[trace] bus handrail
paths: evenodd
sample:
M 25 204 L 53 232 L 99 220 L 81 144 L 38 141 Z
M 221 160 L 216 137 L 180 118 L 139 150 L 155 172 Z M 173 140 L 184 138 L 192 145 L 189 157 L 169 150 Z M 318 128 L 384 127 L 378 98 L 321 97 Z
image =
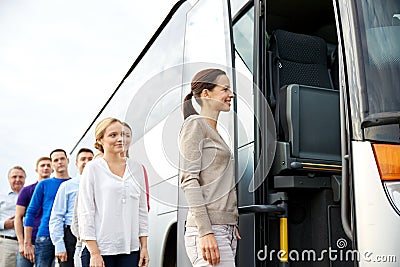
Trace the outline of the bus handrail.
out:
M 238 208 L 239 212 L 239 214 L 243 214 L 260 213 L 269 213 L 284 214 L 286 211 L 284 207 L 275 205 L 250 205 L 246 206 L 243 206 Z
M 345 105 L 344 90 L 340 90 L 340 110 L 341 132 L 341 140 L 342 162 L 342 175 L 341 198 L 341 220 L 343 229 L 347 237 L 353 242 L 353 235 L 350 223 L 348 218 L 349 210 L 349 205 L 348 207 L 349 200 L 348 193 L 349 195 L 348 188 L 349 182 L 348 175 L 349 175 L 348 171 L 349 157 L 347 145 L 348 143 L 346 132 L 345 108 L 344 105 Z

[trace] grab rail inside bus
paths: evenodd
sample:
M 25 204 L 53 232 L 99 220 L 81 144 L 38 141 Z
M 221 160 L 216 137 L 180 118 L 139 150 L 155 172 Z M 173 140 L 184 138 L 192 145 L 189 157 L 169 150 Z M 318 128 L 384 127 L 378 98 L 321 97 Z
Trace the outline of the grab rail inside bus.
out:
M 250 205 L 248 206 L 243 206 L 238 208 L 240 214 L 260 213 L 269 213 L 284 214 L 286 211 L 287 210 L 283 207 L 276 205 Z
M 287 197 L 286 193 L 278 192 L 269 196 L 271 203 L 276 203 L 278 204 L 260 205 L 253 205 L 243 206 L 238 208 L 240 214 L 270 213 L 273 213 L 279 217 L 280 217 L 280 229 L 279 233 L 280 245 L 280 249 L 283 253 L 279 263 L 279 267 L 285 267 L 289 266 L 289 259 L 288 254 L 289 256 L 288 237 L 288 212 Z
M 343 229 L 347 237 L 353 242 L 353 235 L 349 218 L 349 192 L 348 188 L 349 184 L 349 178 L 348 165 L 350 160 L 348 150 L 347 144 L 349 144 L 349 140 L 347 140 L 347 136 L 346 131 L 347 127 L 345 117 L 345 110 L 344 106 L 346 102 L 344 95 L 344 90 L 340 90 L 340 110 L 341 132 L 341 142 L 342 164 L 342 175 L 341 198 L 341 220 Z

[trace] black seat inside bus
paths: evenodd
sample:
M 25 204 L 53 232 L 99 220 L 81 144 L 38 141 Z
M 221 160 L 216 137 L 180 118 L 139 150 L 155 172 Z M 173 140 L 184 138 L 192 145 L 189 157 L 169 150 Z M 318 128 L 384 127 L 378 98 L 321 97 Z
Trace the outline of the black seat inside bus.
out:
M 270 73 L 273 81 L 271 85 L 276 104 L 275 109 L 275 118 L 278 138 L 276 155 L 273 170 L 274 175 L 292 175 L 298 172 L 330 172 L 339 173 L 341 161 L 340 148 L 339 92 L 333 86 L 328 67 L 327 52 L 327 46 L 323 38 L 280 30 L 275 30 L 270 38 L 269 55 L 273 57 L 270 61 Z
M 325 41 L 319 37 L 302 34 L 294 33 L 282 30 L 275 30 L 271 37 L 270 46 L 274 59 L 274 65 L 278 67 L 272 71 L 278 71 L 277 75 L 280 76 L 273 82 L 279 82 L 279 86 L 275 90 L 289 84 L 300 84 L 317 87 L 328 88 L 333 88 L 328 68 L 327 55 L 327 46 Z

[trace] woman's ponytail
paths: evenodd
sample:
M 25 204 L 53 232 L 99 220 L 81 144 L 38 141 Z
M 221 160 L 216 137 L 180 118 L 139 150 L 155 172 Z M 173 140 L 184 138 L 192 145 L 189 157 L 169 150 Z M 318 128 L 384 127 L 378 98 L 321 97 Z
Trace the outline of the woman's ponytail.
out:
M 183 107 L 183 111 L 184 119 L 192 115 L 198 115 L 198 114 L 194 108 L 192 102 L 193 92 L 191 91 L 184 99 Z

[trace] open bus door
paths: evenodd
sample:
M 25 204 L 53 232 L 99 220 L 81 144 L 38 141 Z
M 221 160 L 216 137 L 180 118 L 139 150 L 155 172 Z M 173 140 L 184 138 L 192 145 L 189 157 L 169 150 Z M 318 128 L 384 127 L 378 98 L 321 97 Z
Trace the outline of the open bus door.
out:
M 237 95 L 236 99 L 237 105 L 236 113 L 237 117 L 237 170 L 236 174 L 237 182 L 239 214 L 239 227 L 242 238 L 239 243 L 237 254 L 237 266 L 266 266 L 271 263 L 268 257 L 265 257 L 265 248 L 269 246 L 269 235 L 275 235 L 274 244 L 278 250 L 287 251 L 287 215 L 286 192 L 268 192 L 267 181 L 267 174 L 273 163 L 276 143 L 275 122 L 264 92 L 267 83 L 266 70 L 265 28 L 263 15 L 264 3 L 257 1 L 232 1 L 234 11 L 233 24 L 233 32 L 235 47 L 235 56 Z M 271 216 L 278 223 L 278 227 L 271 231 L 268 221 Z M 283 256 L 278 264 L 285 267 L 288 263 L 287 257 Z M 236 2 L 242 2 L 241 6 Z
M 265 34 L 265 3 L 261 1 L 250 1 L 238 11 L 233 20 L 234 41 L 236 46 L 237 84 L 245 84 L 239 80 L 244 80 L 245 72 L 239 63 L 245 64 L 252 74 L 252 83 L 250 96 L 243 87 L 238 87 L 238 107 L 237 112 L 238 124 L 244 124 L 254 132 L 247 135 L 238 129 L 238 169 L 237 173 L 238 181 L 239 228 L 243 238 L 239 243 L 237 255 L 237 266 L 279 266 L 288 266 L 287 249 L 288 242 L 287 237 L 287 192 L 269 192 L 267 174 L 272 165 L 274 157 L 276 144 L 276 134 L 274 118 L 266 97 L 267 72 L 266 67 L 267 58 Z M 268 256 L 268 247 L 286 253 L 279 262 L 271 262 Z M 245 106 L 240 100 L 245 101 L 251 108 L 251 115 L 244 112 Z M 271 229 L 269 221 L 272 217 L 277 227 Z M 252 47 L 252 53 L 246 53 L 246 45 Z M 275 237 L 273 247 L 269 241 L 271 235 Z M 253 120 L 253 123 L 246 122 Z
M 333 1 L 321 1 L 317 7 L 310 1 L 256 1 L 252 3 L 254 21 L 253 58 L 252 66 L 254 87 L 254 140 L 245 145 L 238 144 L 238 174 L 245 173 L 238 184 L 240 218 L 239 227 L 245 238 L 239 242 L 238 257 L 239 266 L 354 266 L 356 260 L 351 253 L 352 243 L 342 227 L 341 208 L 342 165 L 341 158 L 340 92 L 331 77 L 331 72 L 335 79 L 338 71 L 331 62 L 327 62 L 330 54 L 338 44 L 336 33 L 335 12 Z M 318 28 L 328 28 L 328 37 L 315 36 Z M 252 175 L 252 184 L 244 182 Z M 242 112 L 238 109 L 239 120 Z M 308 77 L 311 72 L 315 77 Z

